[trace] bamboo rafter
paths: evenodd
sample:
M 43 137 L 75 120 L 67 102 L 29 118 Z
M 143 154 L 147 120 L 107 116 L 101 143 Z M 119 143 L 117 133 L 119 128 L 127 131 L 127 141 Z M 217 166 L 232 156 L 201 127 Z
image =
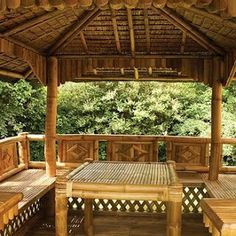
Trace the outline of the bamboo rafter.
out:
M 146 43 L 148 55 L 150 52 L 151 43 L 150 38 L 150 32 L 149 25 L 148 10 L 146 9 L 144 9 L 144 21 L 145 27 L 146 39 Z
M 115 10 L 111 9 L 112 18 L 112 22 L 114 34 L 115 38 L 116 46 L 118 52 L 121 53 L 121 48 L 119 36 L 117 22 L 115 12 Z

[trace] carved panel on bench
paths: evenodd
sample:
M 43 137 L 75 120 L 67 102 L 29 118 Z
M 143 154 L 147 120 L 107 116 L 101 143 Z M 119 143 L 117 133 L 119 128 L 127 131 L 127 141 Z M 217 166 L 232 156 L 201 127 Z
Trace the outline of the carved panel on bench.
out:
M 209 145 L 206 143 L 180 143 L 170 142 L 168 145 L 168 160 L 172 160 L 181 165 L 186 166 L 190 165 L 195 166 L 208 166 L 209 152 Z
M 18 160 L 17 154 L 17 150 L 16 143 L 12 143 L 8 144 L 4 144 L 0 146 L 0 175 L 6 173 L 6 172 L 15 168 L 19 165 L 18 164 L 17 158 Z
M 117 142 L 112 141 L 108 142 L 108 147 L 107 151 L 108 155 L 107 155 L 109 160 L 112 161 L 127 161 L 142 162 L 157 161 L 157 144 L 154 142 L 139 142 L 125 141 Z
M 60 147 L 59 160 L 60 162 L 71 163 L 81 163 L 86 161 L 97 160 L 98 158 L 98 142 L 96 141 L 80 141 L 82 140 L 76 141 L 66 141 L 64 140 L 60 142 L 59 149 Z

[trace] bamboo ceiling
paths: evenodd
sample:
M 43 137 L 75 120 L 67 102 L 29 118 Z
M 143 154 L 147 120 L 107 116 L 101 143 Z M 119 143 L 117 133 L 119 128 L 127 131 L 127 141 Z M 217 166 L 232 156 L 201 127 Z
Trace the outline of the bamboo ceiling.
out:
M 0 74 L 3 79 L 37 78 L 46 85 L 46 57 L 51 55 L 59 57 L 59 76 L 61 84 L 66 81 L 109 80 L 134 80 L 132 79 L 171 81 L 198 81 L 211 85 L 214 80 L 213 76 L 216 68 L 224 68 L 220 78 L 223 84 L 227 84 L 229 79 L 235 80 L 235 72 L 232 68 L 236 55 L 236 1 L 232 0 L 117 0 L 63 0 L 5 0 L 0 3 L 0 54 Z

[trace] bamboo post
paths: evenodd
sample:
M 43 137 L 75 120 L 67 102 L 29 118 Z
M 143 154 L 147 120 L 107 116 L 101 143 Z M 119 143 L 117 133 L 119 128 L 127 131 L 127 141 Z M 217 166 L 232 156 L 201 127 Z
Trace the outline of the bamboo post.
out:
M 68 200 L 66 196 L 62 195 L 56 194 L 56 219 L 55 223 L 56 229 L 56 236 L 66 236 L 68 235 L 67 224 L 67 213 L 68 209 L 67 208 L 67 204 Z
M 25 169 L 28 169 L 29 168 L 30 154 L 30 146 L 29 141 L 27 136 L 28 134 L 29 133 L 26 132 L 18 134 L 19 137 L 23 137 L 23 141 L 20 141 L 18 144 L 18 148 L 20 163 L 26 164 L 25 165 Z
M 211 152 L 210 165 L 209 176 L 209 180 L 217 180 L 219 172 L 221 160 L 221 153 L 222 149 L 221 138 L 221 126 L 222 106 L 222 85 L 218 78 L 214 78 L 212 86 L 212 95 L 211 116 Z M 216 71 L 220 68 L 214 68 L 215 72 L 215 76 L 220 76 L 218 72 Z M 219 63 L 215 63 L 217 67 L 217 65 Z
M 167 206 L 167 236 L 180 236 L 181 234 L 181 232 L 182 218 L 180 217 L 182 213 L 181 208 L 182 210 L 182 202 L 168 201 Z
M 57 58 L 55 57 L 49 57 L 47 63 L 47 110 L 46 114 L 45 133 L 45 151 L 44 149 L 45 156 L 46 168 L 46 172 L 49 177 L 52 177 L 56 175 L 56 127 L 57 105 L 57 96 L 58 74 L 58 65 Z
M 85 208 L 84 209 L 84 231 L 86 236 L 92 236 L 94 235 L 93 228 L 93 203 L 92 199 L 84 199 Z

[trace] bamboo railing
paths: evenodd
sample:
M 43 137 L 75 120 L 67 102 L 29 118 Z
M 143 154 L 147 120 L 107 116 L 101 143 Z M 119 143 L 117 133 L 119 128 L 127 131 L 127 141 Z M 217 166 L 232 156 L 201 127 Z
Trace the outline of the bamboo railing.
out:
M 108 135 L 92 134 L 88 135 L 72 134 L 56 135 L 58 154 L 57 163 L 57 167 L 74 167 L 78 166 L 83 162 L 101 159 L 101 146 L 104 145 L 106 150 L 103 150 L 106 159 L 113 161 L 161 161 L 159 155 L 161 144 L 164 144 L 165 153 L 164 155 L 167 160 L 174 160 L 177 164 L 177 170 L 189 170 L 203 172 L 208 172 L 209 168 L 208 164 L 210 156 L 210 147 L 211 139 L 207 137 L 173 136 L 145 135 Z M 15 173 L 23 169 L 32 168 L 45 168 L 45 161 L 35 161 L 31 159 L 30 150 L 30 144 L 33 142 L 40 142 L 44 143 L 46 137 L 42 134 L 34 134 L 22 133 L 17 136 L 0 140 L 0 149 L 4 154 L 4 149 L 8 149 L 8 155 L 12 156 L 11 164 L 15 166 L 10 170 L 10 174 Z M 236 138 L 222 138 L 221 141 L 222 148 L 226 145 L 236 146 Z M 222 172 L 236 172 L 236 166 L 229 166 L 221 165 L 220 170 Z M 0 180 L 7 178 L 9 171 L 5 174 L 0 171 Z M 19 162 L 14 159 L 18 158 Z

